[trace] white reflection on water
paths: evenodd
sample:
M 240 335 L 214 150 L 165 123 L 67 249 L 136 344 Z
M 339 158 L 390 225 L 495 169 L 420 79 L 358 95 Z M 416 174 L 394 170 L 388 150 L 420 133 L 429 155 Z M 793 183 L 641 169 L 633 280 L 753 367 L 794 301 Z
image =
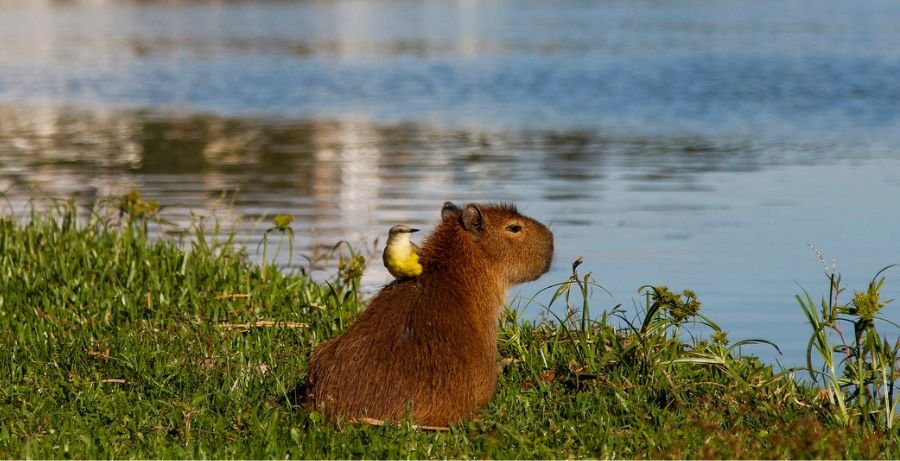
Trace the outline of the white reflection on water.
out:
M 410 122 L 479 129 L 567 129 L 576 128 L 631 131 L 671 135 L 685 132 L 713 134 L 764 132 L 791 138 L 815 139 L 877 136 L 898 142 L 900 91 L 895 78 L 900 72 L 900 30 L 897 26 L 898 5 L 892 1 L 746 2 L 728 0 L 720 2 L 569 1 L 561 2 L 394 1 L 272 2 L 0 2 L 0 100 L 197 110 L 226 115 L 262 114 L 307 119 L 346 119 L 358 116 L 381 123 Z

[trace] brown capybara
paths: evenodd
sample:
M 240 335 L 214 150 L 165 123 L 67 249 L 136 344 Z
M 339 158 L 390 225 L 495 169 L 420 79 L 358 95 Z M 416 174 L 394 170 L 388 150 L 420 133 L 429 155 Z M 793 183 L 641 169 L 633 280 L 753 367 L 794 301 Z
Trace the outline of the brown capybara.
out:
M 512 205 L 500 204 L 468 205 L 462 210 L 448 202 L 442 211 L 442 220 L 424 242 L 419 255 L 424 270 L 418 277 L 396 281 L 385 287 L 373 298 L 367 308 L 345 332 L 315 349 L 308 365 L 307 399 L 312 406 L 332 417 L 363 418 L 396 422 L 408 416 L 421 425 L 443 425 L 471 417 L 492 398 L 497 380 L 497 355 L 496 332 L 500 309 L 511 286 L 535 279 L 549 270 L 553 256 L 553 234 L 543 223 L 522 215 Z

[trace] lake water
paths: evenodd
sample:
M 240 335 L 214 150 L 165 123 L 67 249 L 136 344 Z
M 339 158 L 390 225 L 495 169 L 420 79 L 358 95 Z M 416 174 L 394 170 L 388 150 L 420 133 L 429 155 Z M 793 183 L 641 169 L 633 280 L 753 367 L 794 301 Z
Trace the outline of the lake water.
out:
M 428 229 L 437 219 L 442 201 L 514 201 L 525 213 L 551 224 L 558 246 L 553 272 L 510 293 L 526 297 L 567 276 L 573 259 L 584 256 L 584 266 L 613 296 L 595 293 L 594 310 L 638 302 L 637 287 L 650 283 L 697 290 L 705 311 L 736 339 L 762 336 L 783 346 L 785 366 L 802 364 L 809 329 L 793 296 L 803 285 L 817 297 L 827 288 L 822 265 L 806 244 L 811 243 L 833 258 L 848 285 L 860 290 L 879 269 L 900 259 L 900 3 L 890 1 L 849 2 L 713 1 L 557 1 L 104 2 L 0 1 L 0 191 L 5 191 L 4 212 L 23 209 L 31 198 L 120 194 L 134 188 L 164 204 L 164 216 L 184 226 L 193 212 L 238 221 L 239 240 L 254 251 L 272 214 L 293 213 L 297 239 L 294 259 L 344 238 L 362 247 L 384 237 L 391 224 L 404 223 Z M 376 258 L 363 279 L 369 292 L 390 278 Z M 900 273 L 889 271 L 885 297 L 899 297 Z M 885 316 L 900 322 L 899 305 L 888 306 Z M 543 310 L 533 305 L 523 315 L 538 319 Z M 770 350 L 757 349 L 762 357 L 777 359 Z

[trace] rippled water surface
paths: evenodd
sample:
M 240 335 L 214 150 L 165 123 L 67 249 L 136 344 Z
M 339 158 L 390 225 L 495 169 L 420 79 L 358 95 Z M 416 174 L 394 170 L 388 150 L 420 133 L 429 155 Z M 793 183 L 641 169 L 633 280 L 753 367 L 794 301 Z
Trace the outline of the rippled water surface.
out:
M 806 243 L 813 243 L 836 261 L 845 281 L 859 289 L 883 266 L 900 262 L 900 8 L 897 2 L 696 2 L 367 1 L 301 2 L 0 2 L 0 191 L 5 191 L 4 211 L 24 209 L 30 198 L 78 196 L 80 201 L 137 188 L 166 207 L 163 214 L 183 228 L 193 212 L 240 219 L 239 240 L 254 250 L 273 213 L 292 213 L 297 234 L 296 257 L 342 239 L 368 246 L 399 222 L 427 228 L 436 221 L 442 201 L 514 201 L 523 212 L 551 224 L 557 239 L 557 260 L 550 275 L 512 291 L 527 296 L 567 276 L 572 259 L 584 255 L 586 268 L 614 295 L 595 294 L 595 309 L 631 305 L 641 284 L 661 284 L 698 291 L 707 313 L 730 331 L 732 339 L 763 336 L 784 346 L 787 364 L 800 364 L 807 330 L 793 296 L 801 285 L 818 294 L 826 287 L 821 265 Z M 370 291 L 389 278 L 376 259 L 364 277 Z M 888 272 L 888 298 L 900 294 L 900 275 Z M 889 306 L 886 316 L 900 322 L 899 306 Z M 536 319 L 542 311 L 533 305 L 524 316 Z

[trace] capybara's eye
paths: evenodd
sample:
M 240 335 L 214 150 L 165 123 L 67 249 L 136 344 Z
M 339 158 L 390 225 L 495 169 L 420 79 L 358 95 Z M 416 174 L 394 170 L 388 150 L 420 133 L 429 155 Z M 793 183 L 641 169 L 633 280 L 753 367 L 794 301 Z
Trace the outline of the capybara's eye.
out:
M 521 231 L 522 227 L 521 225 L 517 224 L 511 224 L 506 227 L 506 230 L 513 233 L 517 233 Z

